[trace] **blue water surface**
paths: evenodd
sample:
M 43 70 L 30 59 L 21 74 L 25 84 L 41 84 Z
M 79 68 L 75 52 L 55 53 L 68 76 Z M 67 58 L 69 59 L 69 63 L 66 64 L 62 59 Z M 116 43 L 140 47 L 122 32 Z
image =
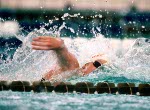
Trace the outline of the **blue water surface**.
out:
M 43 93 L 23 92 L 18 92 L 6 91 L 2 91 L 4 92 L 0 92 L 0 110 L 132 110 L 150 110 L 150 106 L 149 105 L 150 101 L 150 97 L 141 96 L 133 95 L 122 95 L 102 94 L 86 94 L 66 93 Z
M 132 110 L 150 110 L 150 96 L 127 95 L 99 94 L 87 94 L 65 93 L 66 94 L 60 93 L 53 93 L 55 92 L 50 93 L 42 92 L 44 93 L 24 92 L 0 91 L 0 110 Z M 107 66 L 96 70 L 89 75 L 84 77 L 82 77 L 75 79 L 67 79 L 74 84 L 78 82 L 87 81 L 96 84 L 96 83 L 105 81 L 114 83 L 116 84 L 122 82 L 135 83 L 136 87 L 137 87 L 139 83 L 150 83 L 150 77 L 149 73 L 150 69 L 150 43 L 145 39 L 137 39 L 135 43 L 121 58 L 116 55 L 118 51 L 114 51 L 114 50 L 106 47 L 112 47 L 108 43 L 103 41 L 107 39 L 101 37 L 99 38 L 94 38 L 94 40 L 81 39 L 76 39 L 76 42 L 71 39 L 71 42 L 73 42 L 73 46 L 70 46 L 70 50 L 73 47 L 74 52 L 79 59 L 83 59 L 86 61 L 87 56 L 92 56 L 91 53 L 93 54 L 98 51 L 106 52 L 102 50 L 105 48 L 107 54 L 112 62 Z M 0 64 L 0 80 L 27 80 L 34 81 L 35 79 L 38 80 L 42 77 L 45 69 L 49 68 L 50 61 L 55 60 L 50 57 L 51 54 L 37 51 L 32 51 L 28 46 L 23 45 L 18 52 L 16 52 L 14 59 L 7 64 Z M 47 57 L 48 56 L 51 58 L 47 59 Z M 69 41 L 67 38 L 65 41 Z M 92 45 L 90 44 L 95 43 Z M 104 43 L 104 46 L 102 45 Z

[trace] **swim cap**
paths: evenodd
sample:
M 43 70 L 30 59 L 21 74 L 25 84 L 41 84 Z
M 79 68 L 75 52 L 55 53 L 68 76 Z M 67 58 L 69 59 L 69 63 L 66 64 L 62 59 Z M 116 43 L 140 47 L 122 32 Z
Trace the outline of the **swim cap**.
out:
M 108 63 L 108 59 L 106 55 L 104 54 L 100 54 L 102 53 L 92 56 L 91 60 L 92 62 L 99 61 L 97 62 L 102 62 L 101 65 L 105 63 Z

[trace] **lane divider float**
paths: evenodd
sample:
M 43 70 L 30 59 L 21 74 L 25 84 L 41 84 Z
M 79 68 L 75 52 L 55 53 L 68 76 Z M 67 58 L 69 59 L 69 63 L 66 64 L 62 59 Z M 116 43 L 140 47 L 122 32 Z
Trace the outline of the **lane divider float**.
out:
M 16 92 L 14 91 L 23 92 L 30 92 L 32 91 L 37 93 L 42 92 L 53 92 L 53 91 L 57 93 L 74 93 L 72 92 L 80 93 L 95 94 L 93 93 L 103 94 L 101 93 L 116 94 L 124 94 L 135 95 L 146 96 L 150 96 L 150 84 L 148 83 L 142 84 L 142 83 L 140 84 L 136 87 L 134 83 L 118 83 L 115 87 L 115 83 L 105 82 L 100 82 L 95 85 L 91 82 L 79 82 L 75 84 L 71 84 L 70 82 L 61 82 L 54 86 L 48 81 L 40 82 L 42 81 L 35 81 L 31 82 L 27 81 L 11 81 L 13 82 L 5 81 L 0 81 L 0 91 L 6 91 L 10 90 Z

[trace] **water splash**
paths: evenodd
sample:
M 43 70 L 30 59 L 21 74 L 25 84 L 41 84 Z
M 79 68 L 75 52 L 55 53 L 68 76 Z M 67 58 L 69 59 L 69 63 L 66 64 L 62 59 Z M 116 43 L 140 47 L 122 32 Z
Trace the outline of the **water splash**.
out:
M 90 60 L 94 55 L 102 53 L 106 55 L 106 56 L 109 60 L 109 65 L 102 67 L 102 68 L 95 71 L 91 74 L 88 76 L 81 78 L 76 79 L 71 81 L 81 81 L 85 80 L 94 82 L 107 80 L 108 81 L 113 81 L 115 82 L 120 81 L 127 82 L 125 81 L 132 82 L 150 82 L 149 72 L 150 70 L 149 68 L 150 64 L 150 39 L 140 38 L 136 40 L 134 39 L 127 39 L 123 40 L 106 38 L 102 35 L 100 33 L 101 28 L 97 27 L 92 30 L 94 37 L 90 39 L 87 39 L 78 37 L 73 39 L 69 38 L 61 38 L 64 39 L 66 45 L 71 52 L 74 53 L 78 60 L 81 66 Z M 67 26 L 65 20 L 60 27 L 53 26 L 51 29 L 47 30 L 43 27 L 40 30 L 36 29 L 28 34 L 29 35 L 25 36 L 17 35 L 15 36 L 23 42 L 22 46 L 17 49 L 15 53 L 11 62 L 5 64 L 1 64 L 0 67 L 0 80 L 36 80 L 41 78 L 43 74 L 47 72 L 51 68 L 55 65 L 57 64 L 57 59 L 54 51 L 40 51 L 32 50 L 31 47 L 31 42 L 34 37 L 41 36 L 48 36 L 59 37 L 61 32 L 61 30 L 65 28 L 70 30 L 72 33 L 76 33 L 73 28 Z M 64 20 L 68 17 L 76 17 L 80 16 L 80 14 L 70 15 L 67 13 L 61 18 Z M 50 24 L 53 23 L 54 20 L 50 20 Z M 99 31 L 95 31 L 95 30 L 95 29 Z
M 34 37 L 40 36 L 54 36 L 54 34 L 52 35 L 52 33 L 48 31 L 44 28 L 39 29 L 41 30 L 35 30 L 27 35 L 26 37 L 20 36 L 17 37 L 23 42 L 22 46 L 17 49 L 13 57 L 13 60 L 10 62 L 6 64 L 0 65 L 0 70 L 2 77 L 3 75 L 2 79 L 11 80 L 23 79 L 25 80 L 36 79 L 42 77 L 41 74 L 42 73 L 48 71 L 50 67 L 56 63 L 57 61 L 55 57 L 55 52 L 51 51 L 40 51 L 32 50 L 31 47 L 31 42 Z M 46 58 L 48 62 L 43 61 L 45 60 Z M 47 66 L 43 67 L 45 66 L 43 65 L 49 65 Z M 34 75 L 34 79 L 33 77 Z

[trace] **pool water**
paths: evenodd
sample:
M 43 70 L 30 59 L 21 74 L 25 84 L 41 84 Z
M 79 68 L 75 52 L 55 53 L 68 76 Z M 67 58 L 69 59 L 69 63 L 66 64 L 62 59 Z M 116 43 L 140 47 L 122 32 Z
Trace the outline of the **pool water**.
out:
M 73 94 L 67 93 L 43 93 L 23 92 L 16 92 L 7 91 L 3 92 L 0 92 L 0 110 L 91 110 L 89 109 L 96 110 L 141 110 L 150 110 L 149 104 L 150 102 L 150 97 L 146 97 L 133 95 L 122 95 L 102 94 L 79 94 L 71 93 Z
M 145 38 L 133 39 L 122 40 L 114 39 L 107 39 L 101 35 L 97 35 L 99 36 L 90 39 L 80 38 L 70 39 L 72 38 L 62 38 L 70 51 L 75 54 L 81 66 L 85 63 L 89 61 L 95 54 L 103 53 L 108 60 L 109 64 L 98 69 L 87 76 L 78 78 L 64 79 L 74 84 L 83 81 L 87 81 L 91 82 L 95 84 L 99 82 L 105 81 L 112 82 L 116 84 L 120 82 L 131 82 L 136 84 L 136 87 L 140 83 L 150 83 L 150 77 L 149 73 L 150 69 L 150 40 Z M 150 97 L 139 96 L 135 95 L 123 95 L 101 94 L 92 94 L 60 93 L 43 93 L 23 92 L 1 91 L 0 94 L 0 110 L 62 110 L 86 110 L 90 109 L 107 110 L 131 110 L 129 109 L 138 110 L 150 110 L 150 106 L 149 105 L 150 101 Z M 23 45 L 17 49 L 13 57 L 13 60 L 7 63 L 2 63 L 0 66 L 0 80 L 8 80 L 6 81 L 20 80 L 31 81 L 40 80 L 43 74 L 44 73 L 49 70 L 49 68 L 57 63 L 57 57 L 53 51 L 35 51 L 30 48 L 30 43 L 33 37 L 36 37 L 42 30 L 38 31 L 29 33 L 26 37 L 23 38 L 19 36 L 23 43 Z M 51 34 L 50 32 L 45 34 Z

